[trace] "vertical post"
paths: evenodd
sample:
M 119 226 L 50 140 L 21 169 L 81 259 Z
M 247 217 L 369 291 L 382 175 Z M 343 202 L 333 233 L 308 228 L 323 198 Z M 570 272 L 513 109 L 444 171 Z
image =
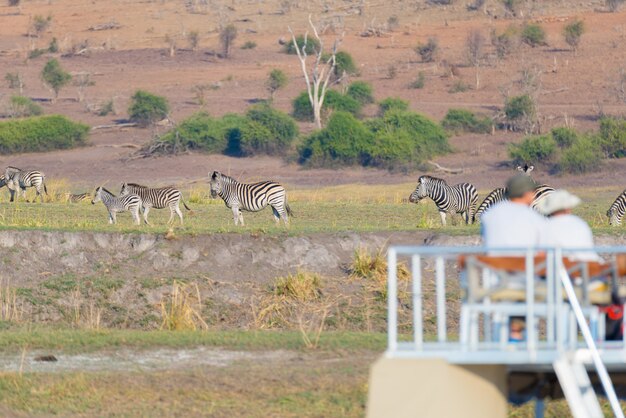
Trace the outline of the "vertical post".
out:
M 546 334 L 548 343 L 553 344 L 555 343 L 555 296 L 556 298 L 554 282 L 555 284 L 554 271 L 554 252 L 550 249 L 546 254 L 546 278 L 547 300 Z
M 536 348 L 535 308 L 534 281 L 534 250 L 528 249 L 525 262 L 526 278 L 526 295 L 527 301 L 526 324 L 527 334 L 526 332 L 527 347 L 530 352 L 534 352 Z
M 445 266 L 444 259 L 441 255 L 436 258 L 436 288 L 437 310 L 437 333 L 439 342 L 446 342 L 446 321 L 445 274 Z
M 567 331 L 566 327 L 567 319 L 567 308 L 564 306 L 562 282 L 557 276 L 559 273 L 559 266 L 561 265 L 562 255 L 560 248 L 556 248 L 554 252 L 553 279 L 554 283 L 553 283 L 556 301 L 555 300 L 556 308 L 556 336 L 557 350 L 561 352 L 565 351 L 565 347 Z
M 397 351 L 397 254 L 394 248 L 390 247 L 388 250 L 388 327 L 388 351 L 393 352 Z
M 416 350 L 421 350 L 423 343 L 423 331 L 422 308 L 422 280 L 421 259 L 419 255 L 413 255 L 411 264 L 412 270 L 412 284 L 413 306 L 413 316 L 414 342 Z
M 483 328 L 484 340 L 490 342 L 495 340 L 494 335 L 492 335 L 493 330 L 492 332 L 493 313 L 491 313 L 487 310 L 483 315 Z M 483 268 L 482 274 L 482 278 L 483 288 L 487 290 L 491 288 L 491 279 L 489 270 Z M 492 304 L 489 298 L 483 298 L 483 305 L 488 306 Z

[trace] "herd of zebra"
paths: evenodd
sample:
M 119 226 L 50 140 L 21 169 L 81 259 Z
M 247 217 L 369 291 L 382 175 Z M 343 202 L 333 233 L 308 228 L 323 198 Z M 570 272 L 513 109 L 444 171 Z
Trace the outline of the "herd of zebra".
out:
M 462 215 L 466 223 L 469 224 L 480 221 L 481 216 L 491 207 L 497 203 L 506 199 L 506 188 L 497 188 L 490 192 L 477 208 L 478 196 L 476 187 L 469 183 L 462 183 L 452 186 L 448 185 L 445 180 L 423 174 L 419 179 L 417 186 L 409 198 L 409 202 L 416 203 L 425 198 L 431 198 L 437 206 L 441 219 L 441 224 L 446 226 L 446 213 L 458 213 Z M 619 226 L 626 210 L 626 189 L 616 199 L 607 212 L 610 226 Z M 537 186 L 531 206 L 534 210 L 541 200 L 553 192 L 554 188 L 545 184 Z M 535 167 L 526 165 L 524 167 L 518 166 L 517 170 L 529 176 Z
M 238 182 L 236 179 L 214 170 L 209 176 L 211 198 L 220 197 L 232 211 L 235 225 L 244 225 L 242 211 L 256 212 L 270 206 L 277 224 L 282 220 L 287 226 L 292 212 L 287 200 L 285 188 L 277 182 L 265 181 L 249 184 Z M 145 224 L 149 224 L 148 215 L 150 209 L 170 209 L 169 225 L 177 214 L 182 226 L 184 217 L 179 206 L 181 202 L 187 211 L 191 210 L 183 200 L 181 191 L 173 187 L 152 188 L 134 183 L 123 183 L 118 197 L 102 186 L 96 187 L 91 204 L 102 202 L 107 209 L 110 223 L 115 225 L 117 212 L 130 212 L 135 224 L 140 225 L 140 210 Z M 409 198 L 409 202 L 416 203 L 426 198 L 431 198 L 438 208 L 442 225 L 446 226 L 446 214 L 460 213 L 467 224 L 478 222 L 482 214 L 495 204 L 506 199 L 506 188 L 497 188 L 490 192 L 478 207 L 478 194 L 475 186 L 469 183 L 462 183 L 452 186 L 448 185 L 445 180 L 427 175 L 419 177 L 417 186 Z M 6 186 L 10 192 L 10 201 L 14 203 L 16 192 L 26 198 L 26 189 L 32 186 L 36 191 L 36 195 L 43 204 L 43 193 L 47 194 L 44 173 L 36 170 L 23 170 L 9 165 L 0 177 L 0 188 Z M 610 226 L 620 225 L 622 218 L 626 212 L 626 189 L 616 199 L 607 212 Z M 553 187 L 543 184 L 536 188 L 531 208 L 535 208 L 541 200 L 554 191 Z M 88 192 L 79 195 L 69 194 L 67 199 L 71 202 L 78 202 L 91 196 Z M 534 166 L 517 167 L 518 171 L 530 176 Z

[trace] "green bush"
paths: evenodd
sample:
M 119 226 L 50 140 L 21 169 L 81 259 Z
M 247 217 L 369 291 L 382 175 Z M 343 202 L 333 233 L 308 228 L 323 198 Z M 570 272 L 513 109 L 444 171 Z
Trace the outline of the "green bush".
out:
M 213 118 L 204 112 L 199 112 L 184 120 L 176 127 L 164 135 L 160 140 L 179 144 L 183 147 L 194 150 L 202 150 L 212 153 L 224 153 L 228 144 L 228 134 L 230 130 L 245 123 L 245 118 L 234 115 L 227 115 L 222 118 Z
M 330 117 L 327 127 L 308 136 L 299 150 L 301 163 L 313 166 L 324 166 L 340 164 L 346 165 L 365 164 L 373 146 L 374 136 L 371 131 L 367 129 L 365 125 L 348 112 L 337 111 Z
M 540 162 L 546 162 L 550 161 L 555 157 L 557 149 L 557 142 L 549 135 L 544 135 L 540 136 L 532 136 L 525 138 L 520 144 L 509 144 L 509 156 L 517 163 Z
M 566 25 L 563 30 L 563 35 L 565 39 L 566 43 L 574 49 L 578 47 L 581 38 L 585 30 L 583 21 L 578 19 Z
M 355 81 L 349 85 L 345 95 L 354 99 L 363 105 L 374 103 L 375 100 L 373 94 L 373 90 L 371 84 L 363 81 Z
M 272 137 L 272 146 L 277 148 L 265 153 L 273 154 L 284 152 L 289 146 L 294 139 L 298 136 L 299 132 L 297 125 L 294 120 L 285 113 L 271 107 L 266 104 L 261 104 L 250 108 L 246 114 L 247 118 L 254 122 L 259 123 L 271 133 Z
M 392 110 L 397 111 L 406 111 L 409 109 L 409 105 L 408 101 L 399 98 L 393 97 L 389 97 L 379 102 L 379 115 L 383 115 L 387 112 Z
M 362 106 L 358 101 L 348 95 L 344 95 L 334 90 L 327 90 L 324 102 L 322 106 L 322 110 L 327 112 L 330 110 L 348 112 L 358 117 L 360 114 Z M 313 110 L 309 100 L 308 92 L 304 91 L 293 100 L 293 111 L 292 115 L 296 120 L 303 121 L 313 121 Z
M 520 96 L 515 96 L 507 99 L 504 111 L 507 119 L 512 120 L 518 120 L 524 117 L 533 117 L 535 114 L 535 104 L 532 98 L 528 95 L 522 95 Z
M 514 51 L 518 45 L 519 38 L 518 37 L 518 29 L 514 26 L 510 25 L 503 33 L 498 33 L 494 28 L 491 33 L 491 43 L 494 47 L 498 58 L 503 59 Z
M 477 133 L 490 133 L 492 129 L 492 122 L 490 118 L 485 116 L 483 117 L 478 117 L 471 111 L 463 109 L 450 109 L 440 124 L 447 130 L 456 133 L 468 132 Z
M 142 90 L 137 90 L 131 99 L 131 102 L 128 109 L 129 119 L 144 127 L 163 119 L 166 117 L 169 111 L 169 104 L 165 98 Z
M 50 59 L 46 64 L 43 69 L 41 75 L 43 81 L 47 85 L 53 90 L 55 94 L 55 98 L 57 98 L 60 90 L 71 81 L 72 77 L 69 73 L 65 72 L 61 67 L 59 61 L 56 59 Z
M 359 71 L 352 57 L 349 53 L 342 51 L 336 52 L 336 64 L 334 72 L 337 77 L 341 77 L 344 73 L 348 75 L 358 75 Z
M 47 151 L 72 148 L 84 144 L 88 136 L 90 128 L 86 125 L 74 122 L 61 115 L 48 115 L 0 122 L 0 153 L 4 154 Z
M 558 166 L 559 170 L 563 172 L 575 174 L 581 174 L 599 169 L 602 159 L 602 151 L 597 141 L 590 137 L 585 136 L 576 139 L 569 148 L 565 149 L 562 154 Z
M 600 124 L 599 144 L 606 157 L 611 158 L 621 158 L 626 156 L 626 120 L 606 117 L 601 119 Z
M 432 62 L 434 59 L 438 50 L 438 40 L 434 37 L 430 37 L 427 42 L 428 43 L 423 44 L 421 43 L 416 46 L 415 49 L 416 54 L 420 56 L 422 62 Z
M 37 104 L 27 97 L 21 96 L 12 96 L 10 99 L 10 112 L 12 117 L 21 117 L 38 116 L 43 114 L 43 108 Z
M 529 46 L 534 47 L 542 45 L 546 45 L 546 34 L 544 29 L 538 24 L 527 24 L 522 28 L 521 35 L 521 40 Z
M 306 53 L 310 55 L 315 54 L 320 50 L 320 43 L 316 39 L 309 36 L 306 41 Z M 297 55 L 297 50 L 292 38 L 284 47 L 284 52 L 291 55 Z M 305 40 L 304 35 L 299 35 L 295 37 L 296 45 L 302 50 L 305 44 Z
M 261 123 L 249 120 L 245 120 L 238 126 L 227 131 L 227 140 L 228 144 L 225 153 L 234 156 L 251 156 L 257 154 L 275 154 L 280 151 L 275 142 L 271 131 Z
M 555 128 L 551 130 L 551 135 L 552 137 L 560 148 L 567 148 L 572 146 L 578 139 L 578 133 L 574 130 L 569 128 L 563 127 L 558 127 L 560 128 Z
M 414 81 L 410 83 L 409 87 L 413 89 L 422 89 L 425 85 L 425 75 L 423 71 L 419 71 L 417 78 Z

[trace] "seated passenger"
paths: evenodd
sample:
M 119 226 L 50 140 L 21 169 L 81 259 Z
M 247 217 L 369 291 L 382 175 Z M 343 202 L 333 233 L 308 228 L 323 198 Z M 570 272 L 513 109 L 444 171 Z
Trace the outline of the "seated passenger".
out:
M 572 209 L 581 204 L 581 199 L 565 190 L 557 190 L 544 198 L 539 204 L 537 208 L 540 212 L 549 217 L 544 225 L 541 236 L 541 245 L 547 247 L 558 247 L 564 249 L 572 249 L 579 250 L 589 248 L 589 251 L 577 251 L 573 253 L 565 253 L 567 258 L 578 261 L 603 261 L 595 251 L 591 250 L 594 246 L 592 231 L 586 222 L 579 217 L 572 214 Z
M 528 175 L 520 174 L 509 179 L 506 184 L 506 195 L 508 199 L 497 204 L 486 212 L 481 218 L 481 231 L 484 246 L 491 249 L 506 248 L 533 248 L 541 245 L 541 233 L 545 222 L 545 218 L 529 207 L 533 203 L 536 184 Z

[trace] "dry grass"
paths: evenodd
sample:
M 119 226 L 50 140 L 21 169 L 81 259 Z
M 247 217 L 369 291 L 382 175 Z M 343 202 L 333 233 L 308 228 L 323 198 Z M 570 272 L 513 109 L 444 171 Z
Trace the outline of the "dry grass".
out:
M 163 296 L 160 303 L 162 320 L 161 329 L 174 331 L 183 330 L 196 330 L 201 329 L 205 330 L 209 328 L 200 313 L 202 302 L 200 292 L 197 284 L 184 284 L 174 281 L 172 284 L 172 292 Z
M 352 278 L 365 279 L 366 286 L 377 298 L 386 301 L 387 299 L 387 275 L 388 265 L 383 248 L 373 253 L 366 248 L 360 247 L 355 250 L 352 263 L 350 267 L 350 274 Z M 410 275 L 408 268 L 404 263 L 398 263 L 398 268 L 397 273 L 398 281 L 401 285 L 398 291 L 406 292 L 406 288 Z
M 303 302 L 318 299 L 321 297 L 321 278 L 317 274 L 304 271 L 299 271 L 295 274 L 282 277 L 278 277 L 275 282 L 274 289 L 274 293 L 278 296 L 285 296 Z
M 72 326 L 78 328 L 90 330 L 99 330 L 101 327 L 102 308 L 96 306 L 95 300 L 90 299 L 86 305 L 82 294 L 80 288 L 76 287 L 70 294 L 70 321 Z
M 19 322 L 22 320 L 24 308 L 22 303 L 17 298 L 16 290 L 11 286 L 10 282 L 0 279 L 0 320 L 4 321 Z

